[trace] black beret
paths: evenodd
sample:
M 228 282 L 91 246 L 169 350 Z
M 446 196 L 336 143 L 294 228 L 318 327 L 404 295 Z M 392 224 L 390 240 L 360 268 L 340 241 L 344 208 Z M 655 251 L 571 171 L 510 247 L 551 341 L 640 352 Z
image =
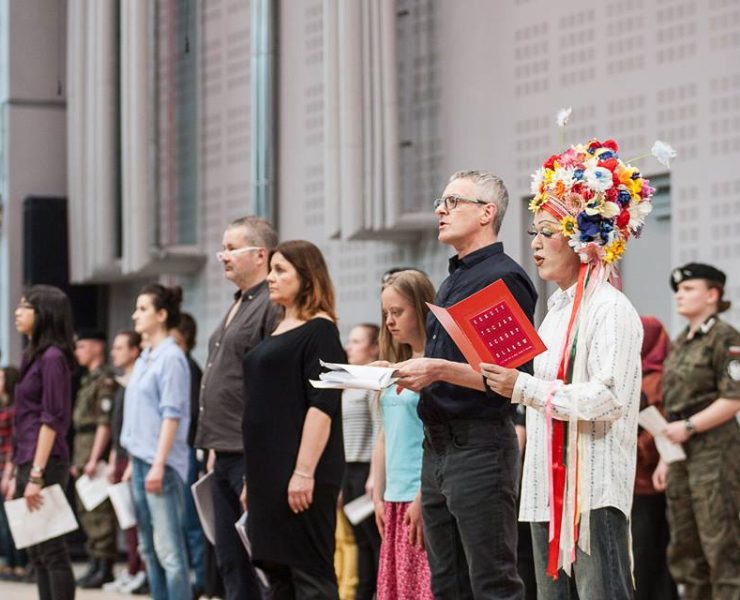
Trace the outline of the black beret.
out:
M 679 284 L 684 281 L 694 279 L 704 279 L 718 283 L 724 286 L 726 281 L 726 276 L 724 272 L 710 265 L 699 263 L 689 263 L 685 265 L 674 269 L 671 274 L 670 284 L 675 293 Z
M 95 340 L 99 341 L 106 342 L 107 340 L 105 333 L 99 330 L 90 328 L 84 328 L 77 331 L 76 338 L 77 341 L 84 340 Z

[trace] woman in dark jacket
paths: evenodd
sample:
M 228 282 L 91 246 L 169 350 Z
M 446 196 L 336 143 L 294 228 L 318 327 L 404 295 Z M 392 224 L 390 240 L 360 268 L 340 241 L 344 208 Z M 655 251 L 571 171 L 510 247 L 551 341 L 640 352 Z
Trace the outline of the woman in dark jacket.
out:
M 73 362 L 73 332 L 71 308 L 68 297 L 56 287 L 44 285 L 34 285 L 23 295 L 15 312 L 16 329 L 28 338 L 28 345 L 23 357 L 20 379 L 15 389 L 15 426 L 16 438 L 14 456 L 17 473 L 8 495 L 25 499 L 30 510 L 38 509 L 42 503 L 41 489 L 46 485 L 60 484 L 62 488 L 66 487 L 69 474 L 69 449 L 66 439 L 71 419 L 71 366 Z M 39 598 L 43 600 L 69 600 L 75 597 L 75 582 L 67 549 L 62 536 L 28 547 L 28 554 L 36 574 Z

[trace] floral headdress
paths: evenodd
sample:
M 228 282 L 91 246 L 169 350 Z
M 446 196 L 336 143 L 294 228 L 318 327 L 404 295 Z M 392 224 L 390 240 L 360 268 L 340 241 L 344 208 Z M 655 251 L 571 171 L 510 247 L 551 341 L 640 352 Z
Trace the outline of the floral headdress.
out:
M 575 145 L 561 153 L 550 157 L 532 176 L 531 190 L 534 196 L 528 207 L 534 214 L 544 209 L 558 219 L 561 231 L 584 263 L 600 263 L 607 268 L 620 259 L 630 238 L 639 236 L 647 216 L 652 210 L 650 199 L 655 191 L 637 168 L 619 159 L 617 142 L 611 139 L 602 142 L 593 138 L 588 143 Z M 662 142 L 656 142 L 651 152 L 662 164 L 668 166 L 669 159 L 677 155 L 672 148 Z M 571 113 L 568 109 L 558 114 L 558 124 L 564 128 Z

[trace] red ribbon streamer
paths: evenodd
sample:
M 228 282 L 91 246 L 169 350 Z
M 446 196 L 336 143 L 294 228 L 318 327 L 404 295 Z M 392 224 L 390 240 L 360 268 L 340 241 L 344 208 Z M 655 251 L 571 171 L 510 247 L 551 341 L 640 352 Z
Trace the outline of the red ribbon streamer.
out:
M 566 478 L 565 443 L 565 428 L 566 422 L 558 419 L 553 419 L 552 426 L 552 463 L 550 467 L 553 484 L 554 496 L 550 501 L 553 502 L 555 519 L 553 533 L 553 537 L 549 542 L 547 574 L 554 579 L 558 578 L 558 563 Z M 588 264 L 581 264 L 573 307 L 571 313 L 566 334 L 566 340 L 570 339 L 571 332 L 583 297 L 588 268 Z M 566 342 L 556 378 L 566 383 L 569 359 L 572 349 Z M 577 528 L 575 537 L 577 541 Z

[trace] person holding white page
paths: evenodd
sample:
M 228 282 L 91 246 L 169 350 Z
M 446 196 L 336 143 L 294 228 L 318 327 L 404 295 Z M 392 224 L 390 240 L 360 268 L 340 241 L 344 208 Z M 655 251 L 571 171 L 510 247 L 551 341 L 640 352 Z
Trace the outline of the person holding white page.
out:
M 252 544 L 252 562 L 266 572 L 270 583 L 271 600 L 306 598 L 339 599 L 333 561 L 335 545 L 336 507 L 344 466 L 342 435 L 341 391 L 314 388 L 308 380 L 318 378 L 321 360 L 342 363 L 345 359 L 336 324 L 334 289 L 321 251 L 311 242 L 298 240 L 280 243 L 272 254 L 267 282 L 271 300 L 284 308 L 285 314 L 275 330 L 244 356 L 245 407 L 243 422 L 249 538 Z
M 120 331 L 114 338 L 110 353 L 112 364 L 120 373 L 116 378 L 118 385 L 113 401 L 113 408 L 111 412 L 111 450 L 109 456 L 107 475 L 109 483 L 116 484 L 120 482 L 128 464 L 129 456 L 120 443 L 123 420 L 125 390 L 131 377 L 135 363 L 141 352 L 141 336 L 133 330 Z M 127 559 L 127 568 L 121 571 L 115 581 L 104 585 L 104 590 L 109 591 L 134 592 L 144 587 L 146 583 L 146 575 L 141 557 L 138 551 L 138 540 L 137 529 L 135 525 L 124 530 Z
M 342 492 L 342 500 L 345 505 L 363 495 L 372 488 L 371 460 L 373 448 L 378 431 L 379 419 L 373 405 L 374 393 L 368 390 L 349 389 L 342 391 L 342 416 L 344 447 L 346 464 Z M 357 553 L 356 563 L 351 570 L 357 575 L 356 600 L 372 600 L 376 587 L 380 538 L 372 520 L 367 519 L 352 526 Z M 358 365 L 366 365 L 378 359 L 379 348 L 378 343 L 379 327 L 371 322 L 354 326 L 350 331 L 345 349 L 349 364 Z
M 632 549 L 634 558 L 635 600 L 677 600 L 678 596 L 676 586 L 668 570 L 666 555 L 669 533 L 666 517 L 666 498 L 662 491 L 655 489 L 652 480 L 652 475 L 660 459 L 655 439 L 649 431 L 641 427 L 638 432 L 637 451 L 637 462 L 633 504 L 631 515 Z M 670 339 L 661 322 L 655 317 L 641 316 L 644 332 L 641 354 L 642 361 L 641 411 L 650 406 L 662 415 L 663 409 L 662 374 L 664 361 L 670 349 Z
M 421 509 L 421 487 L 423 424 L 416 412 L 420 393 L 394 385 L 381 391 L 379 401 L 382 423 L 373 456 L 374 479 L 373 494 L 376 523 L 382 538 L 378 573 L 377 600 L 393 600 L 407 598 L 422 600 L 433 600 L 430 569 L 424 542 Z M 429 309 L 426 304 L 434 300 L 435 288 L 427 276 L 419 272 L 410 270 L 393 273 L 383 282 L 381 297 L 383 325 L 380 335 L 380 359 L 393 364 L 400 363 L 411 358 L 423 356 L 426 339 L 425 322 Z
M 740 408 L 740 331 L 719 316 L 730 308 L 730 302 L 724 298 L 726 274 L 714 266 L 700 263 L 690 263 L 672 270 L 670 281 L 679 315 L 688 322 L 674 342 L 673 347 L 664 364 L 663 383 L 663 401 L 668 423 L 663 432 L 670 441 L 681 444 L 688 458 L 667 465 L 662 460 L 652 477 L 657 489 L 666 489 L 670 539 L 668 550 L 668 565 L 673 577 L 684 589 L 684 598 L 688 600 L 704 599 L 725 600 L 740 598 L 740 433 L 736 416 Z
M 66 487 L 69 476 L 70 452 L 66 439 L 71 422 L 72 407 L 71 388 L 71 368 L 74 363 L 73 346 L 72 312 L 68 297 L 56 287 L 44 285 L 34 285 L 21 298 L 15 313 L 16 329 L 29 339 L 21 366 L 20 379 L 15 390 L 16 405 L 14 462 L 17 466 L 16 478 L 12 480 L 6 498 L 25 498 L 30 510 L 39 509 L 42 503 L 41 488 L 55 484 Z M 28 556 L 36 574 L 38 592 L 40 600 L 72 600 L 75 595 L 75 583 L 68 552 L 62 536 L 28 547 Z
M 184 483 L 187 478 L 189 455 L 187 438 L 190 416 L 190 371 L 184 354 L 168 332 L 179 323 L 182 294 L 180 288 L 168 288 L 158 284 L 149 284 L 139 292 L 133 316 L 135 331 L 147 339 L 148 346 L 137 360 L 126 389 L 121 443 L 131 458 L 124 480 L 132 479 L 141 555 L 145 563 L 151 594 L 155 600 L 180 600 L 191 597 L 187 553 L 183 529 L 184 515 Z

